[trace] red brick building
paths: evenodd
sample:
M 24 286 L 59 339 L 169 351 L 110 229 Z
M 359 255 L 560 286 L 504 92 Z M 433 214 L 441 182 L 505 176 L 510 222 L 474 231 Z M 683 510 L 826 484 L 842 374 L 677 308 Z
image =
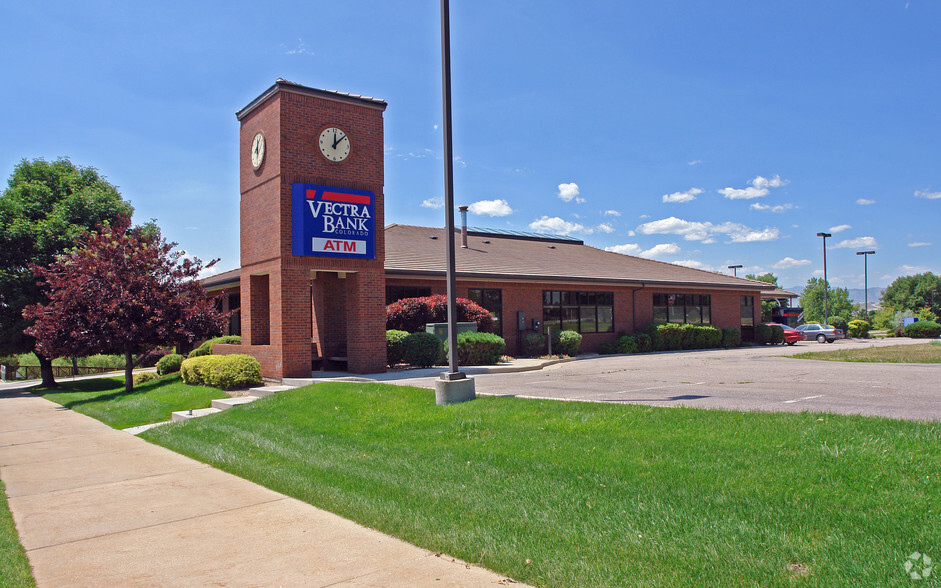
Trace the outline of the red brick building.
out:
M 266 378 L 309 376 L 313 362 L 319 356 L 327 366 L 365 374 L 385 370 L 385 304 L 399 298 L 446 293 L 444 229 L 384 224 L 383 120 L 386 103 L 376 99 L 314 89 L 280 80 L 236 114 L 240 123 L 240 236 L 241 268 L 202 281 L 210 291 L 224 290 L 223 310 L 240 309 L 230 322 L 230 333 L 242 335 L 242 346 L 215 346 L 220 353 L 248 353 L 259 359 Z M 761 291 L 774 289 L 758 282 L 600 250 L 569 237 L 471 228 L 456 251 L 457 295 L 475 300 L 493 313 L 509 354 L 517 353 L 520 337 L 540 325 L 577 330 L 583 334 L 583 350 L 594 351 L 620 333 L 638 331 L 654 320 L 701 323 L 743 329 L 743 336 L 760 320 Z

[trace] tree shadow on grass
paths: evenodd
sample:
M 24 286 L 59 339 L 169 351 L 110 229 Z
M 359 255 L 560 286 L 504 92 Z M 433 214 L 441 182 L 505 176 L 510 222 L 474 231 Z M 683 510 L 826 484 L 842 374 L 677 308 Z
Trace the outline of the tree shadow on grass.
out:
M 50 394 L 92 394 L 85 397 L 59 403 L 65 408 L 70 409 L 77 406 L 107 402 L 125 398 L 130 398 L 149 393 L 157 389 L 179 383 L 179 377 L 168 377 L 136 385 L 130 393 L 125 391 L 123 378 L 99 378 L 63 383 L 58 388 L 34 388 L 29 391 L 40 397 Z M 97 392 L 108 392 L 112 393 L 102 394 L 93 394 Z

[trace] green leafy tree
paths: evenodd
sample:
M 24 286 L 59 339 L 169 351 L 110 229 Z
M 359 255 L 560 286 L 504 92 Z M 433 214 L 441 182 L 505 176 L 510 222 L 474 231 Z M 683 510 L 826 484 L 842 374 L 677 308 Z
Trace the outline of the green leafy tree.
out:
M 102 227 L 99 233 L 88 234 L 83 245 L 60 257 L 48 267 L 33 266 L 49 286 L 48 303 L 30 305 L 23 314 L 35 322 L 26 332 L 37 341 L 37 349 L 48 357 L 102 353 L 122 353 L 125 357 L 125 390 L 131 392 L 133 387 L 134 354 L 154 346 L 193 341 L 221 333 L 229 314 L 216 311 L 215 303 L 196 278 L 203 266 L 199 260 L 182 259 L 182 252 L 174 251 L 175 243 L 166 243 L 154 225 L 129 229 L 129 218 L 119 217 L 112 227 Z
M 817 278 L 810 278 L 800 297 L 800 305 L 803 309 L 805 322 L 824 322 L 824 280 Z M 840 316 L 846 323 L 852 318 L 855 306 L 849 296 L 847 288 L 831 288 L 827 289 L 827 305 L 829 318 Z
M 30 266 L 48 267 L 61 254 L 74 247 L 82 235 L 100 224 L 112 222 L 121 215 L 130 217 L 134 208 L 122 198 L 116 187 L 108 182 L 94 168 L 76 166 L 66 157 L 51 162 L 42 159 L 23 160 L 16 166 L 0 199 L 0 355 L 35 351 L 39 361 L 44 386 L 55 386 L 51 359 L 36 348 L 34 339 L 23 332 L 32 324 L 22 316 L 23 311 L 28 305 L 46 302 L 46 287 L 38 284 Z
M 883 308 L 890 309 L 897 312 L 909 310 L 916 313 L 922 309 L 926 309 L 936 316 L 941 316 L 941 277 L 930 272 L 910 276 L 902 276 L 893 281 L 884 291 L 881 298 L 881 304 Z
M 761 322 L 770 322 L 772 319 L 772 309 L 778 306 L 777 302 L 762 300 L 761 303 Z M 761 275 L 747 274 L 746 278 L 771 284 L 779 288 L 778 279 L 773 273 L 769 272 Z

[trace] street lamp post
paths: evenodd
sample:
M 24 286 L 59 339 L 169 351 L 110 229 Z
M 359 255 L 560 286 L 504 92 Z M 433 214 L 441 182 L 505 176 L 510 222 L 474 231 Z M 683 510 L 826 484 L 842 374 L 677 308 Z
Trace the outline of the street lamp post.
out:
M 869 321 L 868 298 L 868 255 L 875 254 L 875 251 L 869 250 L 871 251 L 864 251 L 858 252 L 855 254 L 864 256 L 864 309 L 867 323 Z
M 816 235 L 823 238 L 823 259 L 824 281 L 824 324 L 828 324 L 828 302 L 827 298 L 828 288 L 827 274 L 826 255 L 826 239 L 833 236 L 831 234 L 823 232 L 818 232 Z
M 737 278 L 737 269 L 739 269 L 743 267 L 742 265 L 729 265 L 728 268 L 733 270 L 733 276 Z

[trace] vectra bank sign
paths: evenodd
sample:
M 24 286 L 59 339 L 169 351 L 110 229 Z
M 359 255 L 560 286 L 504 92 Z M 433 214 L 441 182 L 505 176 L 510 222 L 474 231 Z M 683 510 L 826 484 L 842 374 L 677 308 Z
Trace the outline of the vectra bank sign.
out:
M 319 256 L 375 259 L 375 235 L 374 212 L 375 197 L 373 192 L 307 184 L 292 184 L 292 253 L 296 256 Z

